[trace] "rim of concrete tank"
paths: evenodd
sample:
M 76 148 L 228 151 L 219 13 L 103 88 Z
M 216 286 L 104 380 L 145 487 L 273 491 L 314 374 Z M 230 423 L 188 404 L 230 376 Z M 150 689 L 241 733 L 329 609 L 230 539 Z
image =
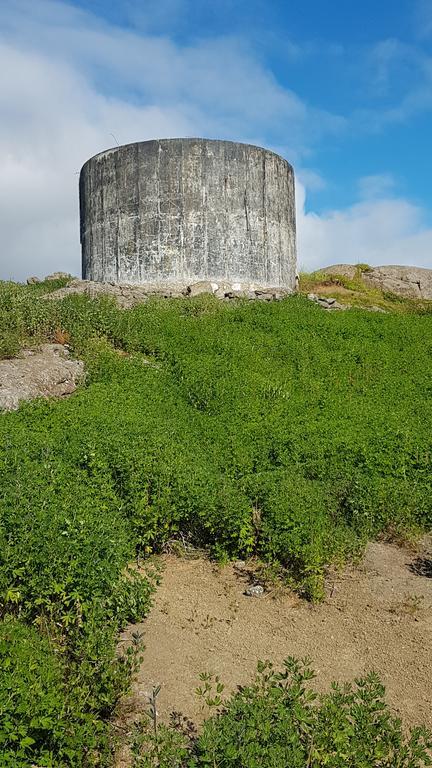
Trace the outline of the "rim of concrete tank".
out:
M 86 166 L 86 165 L 105 154 L 124 149 L 131 146 L 164 142 L 165 143 L 178 141 L 185 142 L 192 142 L 215 143 L 238 146 L 238 145 L 253 148 L 274 156 L 286 163 L 294 177 L 296 175 L 293 167 L 289 161 L 274 151 L 261 146 L 245 142 L 238 142 L 229 140 L 194 137 L 171 137 L 173 138 L 153 139 L 142 141 L 130 142 L 126 144 L 118 145 L 106 149 L 89 158 L 83 165 L 80 174 Z

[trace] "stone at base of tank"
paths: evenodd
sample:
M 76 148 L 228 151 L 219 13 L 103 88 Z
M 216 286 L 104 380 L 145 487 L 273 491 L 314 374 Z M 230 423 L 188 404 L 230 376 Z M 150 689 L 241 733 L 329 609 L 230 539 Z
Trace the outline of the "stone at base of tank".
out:
M 280 300 L 293 294 L 293 291 L 275 286 L 260 286 L 254 283 L 247 283 L 223 281 L 199 281 L 187 284 L 183 282 L 128 284 L 120 284 L 113 282 L 101 282 L 75 279 L 65 287 L 48 294 L 42 295 L 43 299 L 60 299 L 71 294 L 84 294 L 92 298 L 96 298 L 100 296 L 112 296 L 121 308 L 128 308 L 144 302 L 151 298 L 193 298 L 200 295 L 213 295 L 216 299 L 228 301 L 235 299 L 266 301 Z

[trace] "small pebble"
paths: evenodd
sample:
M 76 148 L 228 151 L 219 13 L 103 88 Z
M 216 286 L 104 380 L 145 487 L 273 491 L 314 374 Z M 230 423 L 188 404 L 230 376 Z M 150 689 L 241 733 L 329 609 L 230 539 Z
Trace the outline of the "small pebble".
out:
M 259 585 L 254 585 L 245 590 L 244 594 L 247 596 L 256 597 L 262 596 L 264 594 L 264 590 L 263 586 Z

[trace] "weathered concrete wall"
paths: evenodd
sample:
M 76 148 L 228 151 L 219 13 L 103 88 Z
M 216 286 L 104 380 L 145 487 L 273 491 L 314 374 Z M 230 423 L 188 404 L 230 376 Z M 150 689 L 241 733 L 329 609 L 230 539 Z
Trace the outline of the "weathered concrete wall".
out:
M 80 179 L 81 240 L 83 278 L 96 281 L 131 283 L 230 279 L 295 289 L 296 253 L 294 175 L 292 167 L 278 155 L 258 147 L 231 142 L 196 139 L 169 139 L 131 144 L 106 151 L 90 159 L 82 168 Z

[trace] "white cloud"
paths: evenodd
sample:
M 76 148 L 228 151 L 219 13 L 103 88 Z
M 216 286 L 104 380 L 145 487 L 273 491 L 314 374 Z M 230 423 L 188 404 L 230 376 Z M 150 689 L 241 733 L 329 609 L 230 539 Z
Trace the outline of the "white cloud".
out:
M 417 34 L 420 38 L 425 39 L 432 37 L 432 4 L 431 0 L 417 0 L 415 16 L 415 26 Z
M 321 174 L 309 168 L 300 167 L 296 169 L 296 177 L 297 183 L 303 185 L 304 188 L 309 191 L 321 191 L 327 187 L 326 181 Z
M 334 210 L 320 216 L 305 209 L 305 188 L 298 184 L 297 189 L 299 269 L 308 271 L 339 263 L 367 263 L 371 265 L 399 264 L 414 265 L 432 268 L 432 228 L 425 223 L 425 215 L 422 209 L 406 200 L 395 198 L 370 199 L 359 202 L 343 210 Z
M 79 73 L 68 66 L 51 60 L 37 53 L 25 52 L 0 44 L 0 71 L 14 73 L 10 81 L 3 77 L 0 86 L 0 105 L 2 116 L 0 124 L 0 161 L 2 169 L 0 180 L 0 226 L 2 234 L 2 252 L 1 277 L 23 279 L 29 274 L 42 274 L 59 269 L 79 273 L 80 267 L 78 211 L 78 172 L 86 158 L 113 143 L 111 132 L 130 141 L 175 133 L 183 134 L 191 131 L 191 124 L 185 115 L 170 107 L 139 107 L 97 94 Z
M 360 198 L 365 200 L 378 199 L 385 197 L 395 189 L 396 185 L 396 180 L 392 174 L 388 173 L 382 173 L 361 177 L 358 181 L 358 189 Z
M 366 86 L 367 94 L 375 98 L 377 106 L 373 108 L 359 108 L 354 111 L 352 123 L 356 128 L 364 133 L 380 132 L 389 125 L 406 122 L 412 117 L 432 109 L 432 58 L 427 50 L 420 45 L 409 44 L 393 38 L 382 40 L 370 47 L 362 62 L 363 76 Z M 430 18 L 432 23 L 432 0 L 429 0 Z M 427 30 L 427 23 L 425 18 L 424 30 Z
M 396 39 L 390 38 L 381 41 L 372 47 L 367 58 L 367 65 L 366 70 L 369 76 L 369 83 L 372 89 L 379 94 L 383 94 L 388 91 L 394 71 L 408 55 L 408 46 L 405 46 Z

